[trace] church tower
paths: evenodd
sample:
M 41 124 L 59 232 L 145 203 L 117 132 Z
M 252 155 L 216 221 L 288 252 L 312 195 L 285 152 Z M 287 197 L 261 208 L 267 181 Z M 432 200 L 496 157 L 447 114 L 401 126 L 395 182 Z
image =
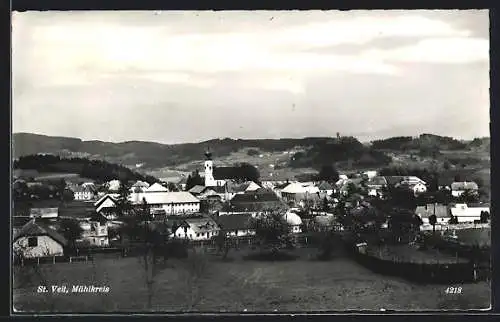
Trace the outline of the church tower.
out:
M 205 153 L 205 157 L 206 157 L 204 164 L 205 178 L 205 186 L 209 187 L 216 186 L 216 183 L 213 174 L 213 166 L 212 155 L 211 153 L 208 149 Z

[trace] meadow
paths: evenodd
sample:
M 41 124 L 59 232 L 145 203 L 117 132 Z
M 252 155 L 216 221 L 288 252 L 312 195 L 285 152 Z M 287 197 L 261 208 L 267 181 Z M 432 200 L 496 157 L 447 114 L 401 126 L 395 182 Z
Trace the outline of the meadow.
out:
M 294 251 L 301 257 L 295 261 L 267 262 L 242 260 L 243 253 L 231 251 L 228 260 L 224 261 L 209 255 L 197 255 L 184 260 L 166 260 L 157 274 L 153 288 L 151 306 L 146 305 L 149 292 L 145 282 L 145 271 L 140 257 L 120 258 L 116 255 L 99 256 L 92 262 L 46 264 L 39 267 L 48 285 L 84 285 L 107 286 L 111 289 L 108 294 L 38 294 L 35 288 L 41 283 L 36 274 L 26 274 L 27 268 L 16 267 L 14 271 L 14 306 L 18 312 L 120 312 L 143 311 L 172 312 L 189 311 L 210 312 L 277 312 L 371 310 L 377 311 L 384 310 L 411 311 L 473 309 L 482 309 L 490 307 L 490 284 L 486 282 L 460 285 L 462 294 L 446 294 L 446 285 L 427 285 L 415 284 L 399 278 L 378 275 L 343 256 L 339 256 L 329 261 L 312 260 L 312 250 L 301 249 Z M 193 273 L 193 263 L 197 274 Z

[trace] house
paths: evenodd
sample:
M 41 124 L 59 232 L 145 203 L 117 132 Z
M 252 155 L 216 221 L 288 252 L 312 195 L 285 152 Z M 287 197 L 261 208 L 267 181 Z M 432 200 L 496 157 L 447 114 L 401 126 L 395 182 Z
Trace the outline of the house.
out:
M 369 181 L 365 184 L 368 190 L 368 195 L 371 196 L 380 196 L 382 193 L 383 188 L 387 186 L 387 182 L 384 176 L 377 176 L 367 180 Z
M 429 224 L 429 217 L 435 214 L 437 219 L 436 224 L 447 224 L 451 218 L 451 214 L 448 207 L 442 204 L 428 204 L 424 206 L 416 206 L 415 214 L 419 216 L 422 220 L 423 224 Z
M 59 214 L 59 208 L 54 207 L 52 208 L 31 208 L 30 211 L 30 218 L 57 218 Z
M 288 201 L 293 200 L 295 200 L 297 194 L 302 195 L 306 194 L 306 189 L 301 183 L 295 182 L 294 183 L 290 183 L 283 189 L 281 191 L 282 198 Z
M 259 185 L 252 181 L 250 181 L 244 184 L 246 185 L 245 192 L 247 192 L 255 191 L 261 188 Z
M 227 206 L 223 208 L 222 213 L 227 212 L 237 211 L 260 212 L 272 209 L 278 209 L 283 207 L 283 203 L 272 190 L 262 188 L 253 192 L 249 192 L 242 194 L 237 194 L 232 198 Z
M 142 193 L 134 193 L 130 194 L 129 199 L 133 205 L 141 207 L 144 199 L 152 211 L 160 209 L 164 209 L 167 215 L 173 215 L 195 213 L 200 212 L 200 200 L 188 192 L 146 192 Z
M 327 194 L 325 195 L 331 196 L 334 192 L 334 188 L 332 185 L 325 181 L 324 181 L 317 185 L 317 187 L 320 193 Z
M 373 170 L 369 170 L 371 171 L 366 171 L 362 173 L 362 176 L 367 179 L 369 180 L 377 176 L 377 171 Z
M 15 236 L 22 228 L 25 225 L 33 219 L 29 216 L 13 216 L 12 218 L 12 222 L 13 236 Z
M 153 184 L 147 188 L 143 190 L 146 193 L 166 192 L 170 191 L 165 187 L 159 183 L 155 183 Z
M 283 216 L 287 223 L 291 228 L 291 232 L 294 233 L 298 233 L 302 232 L 302 220 L 299 215 L 298 215 L 292 211 L 287 211 Z
M 97 213 L 100 213 L 104 215 L 109 219 L 116 219 L 116 206 L 118 202 L 118 199 L 119 195 L 115 194 L 106 194 L 97 201 L 94 204 Z
M 143 192 L 151 186 L 146 182 L 138 180 L 131 186 L 131 192 Z
M 413 192 L 415 196 L 417 196 L 427 191 L 427 186 L 421 183 L 417 183 L 412 185 L 405 181 L 403 181 L 398 184 L 395 187 L 408 189 L 409 190 Z
M 221 231 L 225 232 L 229 237 L 239 237 L 253 235 L 255 234 L 255 230 L 250 227 L 251 220 L 252 216 L 249 214 L 232 214 L 234 215 L 220 216 L 216 219 Z
M 107 219 L 103 215 L 95 214 L 89 218 L 80 221 L 80 225 L 83 231 L 80 240 L 77 242 L 93 246 L 104 247 L 109 246 L 108 230 Z
M 471 204 L 469 205 L 456 203 L 458 204 L 451 204 L 450 209 L 451 215 L 456 216 L 459 223 L 469 222 L 473 222 L 481 219 L 481 212 L 486 211 L 484 212 L 490 213 L 490 209 L 489 205 L 485 204 Z
M 48 227 L 34 219 L 33 219 L 22 227 L 14 237 L 13 240 L 13 247 L 14 253 L 18 253 L 24 258 L 35 258 L 59 256 L 64 256 L 64 249 L 67 245 L 67 240 L 56 231 Z
M 215 236 L 219 234 L 220 229 L 218 225 L 212 218 L 208 217 L 201 217 L 199 218 L 189 218 L 184 220 L 180 226 L 176 229 L 174 233 L 175 237 L 180 238 L 184 238 L 194 240 L 209 240 Z
M 95 195 L 95 190 L 90 186 L 86 185 L 86 186 L 81 185 L 83 186 L 78 186 L 72 187 L 69 189 L 73 192 L 74 196 L 74 200 L 84 201 L 88 201 L 94 199 Z
M 384 177 L 386 181 L 388 186 L 395 186 L 400 183 L 404 180 L 404 176 L 384 176 Z
M 477 194 L 479 189 L 478 184 L 472 181 L 468 182 L 463 181 L 465 182 L 453 182 L 451 185 L 451 192 L 453 197 L 460 197 L 465 191 L 469 191 L 475 194 Z
M 109 191 L 115 191 L 115 192 L 119 190 L 121 184 L 120 181 L 115 179 L 110 181 L 106 184 L 108 192 Z

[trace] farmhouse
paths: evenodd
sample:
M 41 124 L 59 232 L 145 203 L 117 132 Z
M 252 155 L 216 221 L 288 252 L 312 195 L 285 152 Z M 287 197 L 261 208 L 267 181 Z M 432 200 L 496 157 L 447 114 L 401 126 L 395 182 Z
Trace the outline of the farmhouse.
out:
M 80 221 L 80 225 L 83 230 L 80 240 L 78 242 L 90 245 L 91 246 L 97 246 L 102 247 L 109 246 L 108 230 L 107 221 L 103 216 L 98 215 L 96 216 L 92 216 L 91 218 Z
M 257 211 L 265 211 L 271 209 L 276 209 L 284 206 L 277 196 L 272 190 L 264 189 L 259 189 L 259 190 L 242 194 L 238 194 L 233 197 L 230 202 L 230 209 L 235 210 L 235 209 L 252 212 Z
M 428 218 L 434 214 L 436 215 L 436 224 L 447 224 L 451 218 L 451 214 L 448 207 L 442 204 L 428 204 L 424 206 L 417 206 L 415 213 L 421 218 L 422 222 L 426 225 L 430 224 Z
M 383 188 L 387 186 L 387 182 L 385 177 L 381 176 L 377 176 L 368 180 L 367 184 L 366 184 L 368 191 L 368 195 L 371 196 L 378 196 L 382 194 L 382 192 Z
M 141 207 L 144 199 L 152 211 L 162 209 L 164 210 L 166 214 L 173 215 L 195 213 L 200 211 L 200 200 L 188 192 L 146 192 L 144 193 L 132 193 L 129 198 L 133 205 Z
M 119 195 L 115 194 L 106 194 L 97 201 L 94 204 L 97 213 L 100 213 L 106 216 L 106 218 L 111 219 L 116 219 L 116 206 L 118 202 L 117 200 L 118 200 Z
M 324 181 L 317 185 L 317 187 L 320 193 L 325 194 L 329 196 L 331 196 L 334 192 L 334 187 L 330 184 L 327 182 Z
M 25 225 L 14 237 L 13 242 L 13 248 L 14 252 L 19 254 L 25 258 L 38 258 L 43 257 L 64 256 L 64 249 L 67 244 L 67 240 L 57 232 L 41 223 L 35 221 L 37 219 L 33 219 Z
M 467 182 L 463 181 L 465 182 L 453 182 L 451 185 L 451 192 L 453 197 L 460 197 L 465 191 L 469 191 L 475 194 L 477 194 L 479 189 L 478 185 L 474 182 L 473 181 Z
M 193 218 L 185 219 L 181 225 L 176 229 L 174 233 L 176 238 L 185 238 L 193 240 L 209 240 L 213 237 L 217 235 L 220 229 L 218 225 L 214 220 L 209 217 L 203 217 L 199 218 Z
M 252 216 L 249 214 L 233 214 L 235 215 L 219 216 L 216 220 L 219 225 L 220 229 L 224 232 L 230 237 L 239 237 L 253 235 L 255 234 L 255 230 L 250 227 L 250 224 Z
M 94 199 L 95 195 L 95 190 L 89 186 L 87 185 L 85 186 L 81 185 L 83 186 L 78 186 L 72 187 L 69 189 L 73 192 L 74 196 L 74 200 L 83 201 L 88 201 Z
M 490 214 L 490 209 L 489 205 L 475 204 L 468 205 L 466 204 L 451 204 L 450 209 L 451 215 L 456 216 L 459 223 L 468 222 L 473 222 L 481 219 L 481 212 L 484 211 Z

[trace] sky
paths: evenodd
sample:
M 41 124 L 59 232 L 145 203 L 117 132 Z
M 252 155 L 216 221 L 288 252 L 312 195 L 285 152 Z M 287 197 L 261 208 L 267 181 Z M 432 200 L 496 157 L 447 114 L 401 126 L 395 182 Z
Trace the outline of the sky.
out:
M 170 144 L 202 141 L 214 138 L 271 138 L 352 135 L 364 141 L 393 136 L 417 136 L 423 132 L 469 139 L 489 135 L 489 19 L 487 10 L 411 10 L 319 11 L 146 11 L 14 12 L 12 19 L 12 131 L 115 142 L 128 141 L 151 141 Z

